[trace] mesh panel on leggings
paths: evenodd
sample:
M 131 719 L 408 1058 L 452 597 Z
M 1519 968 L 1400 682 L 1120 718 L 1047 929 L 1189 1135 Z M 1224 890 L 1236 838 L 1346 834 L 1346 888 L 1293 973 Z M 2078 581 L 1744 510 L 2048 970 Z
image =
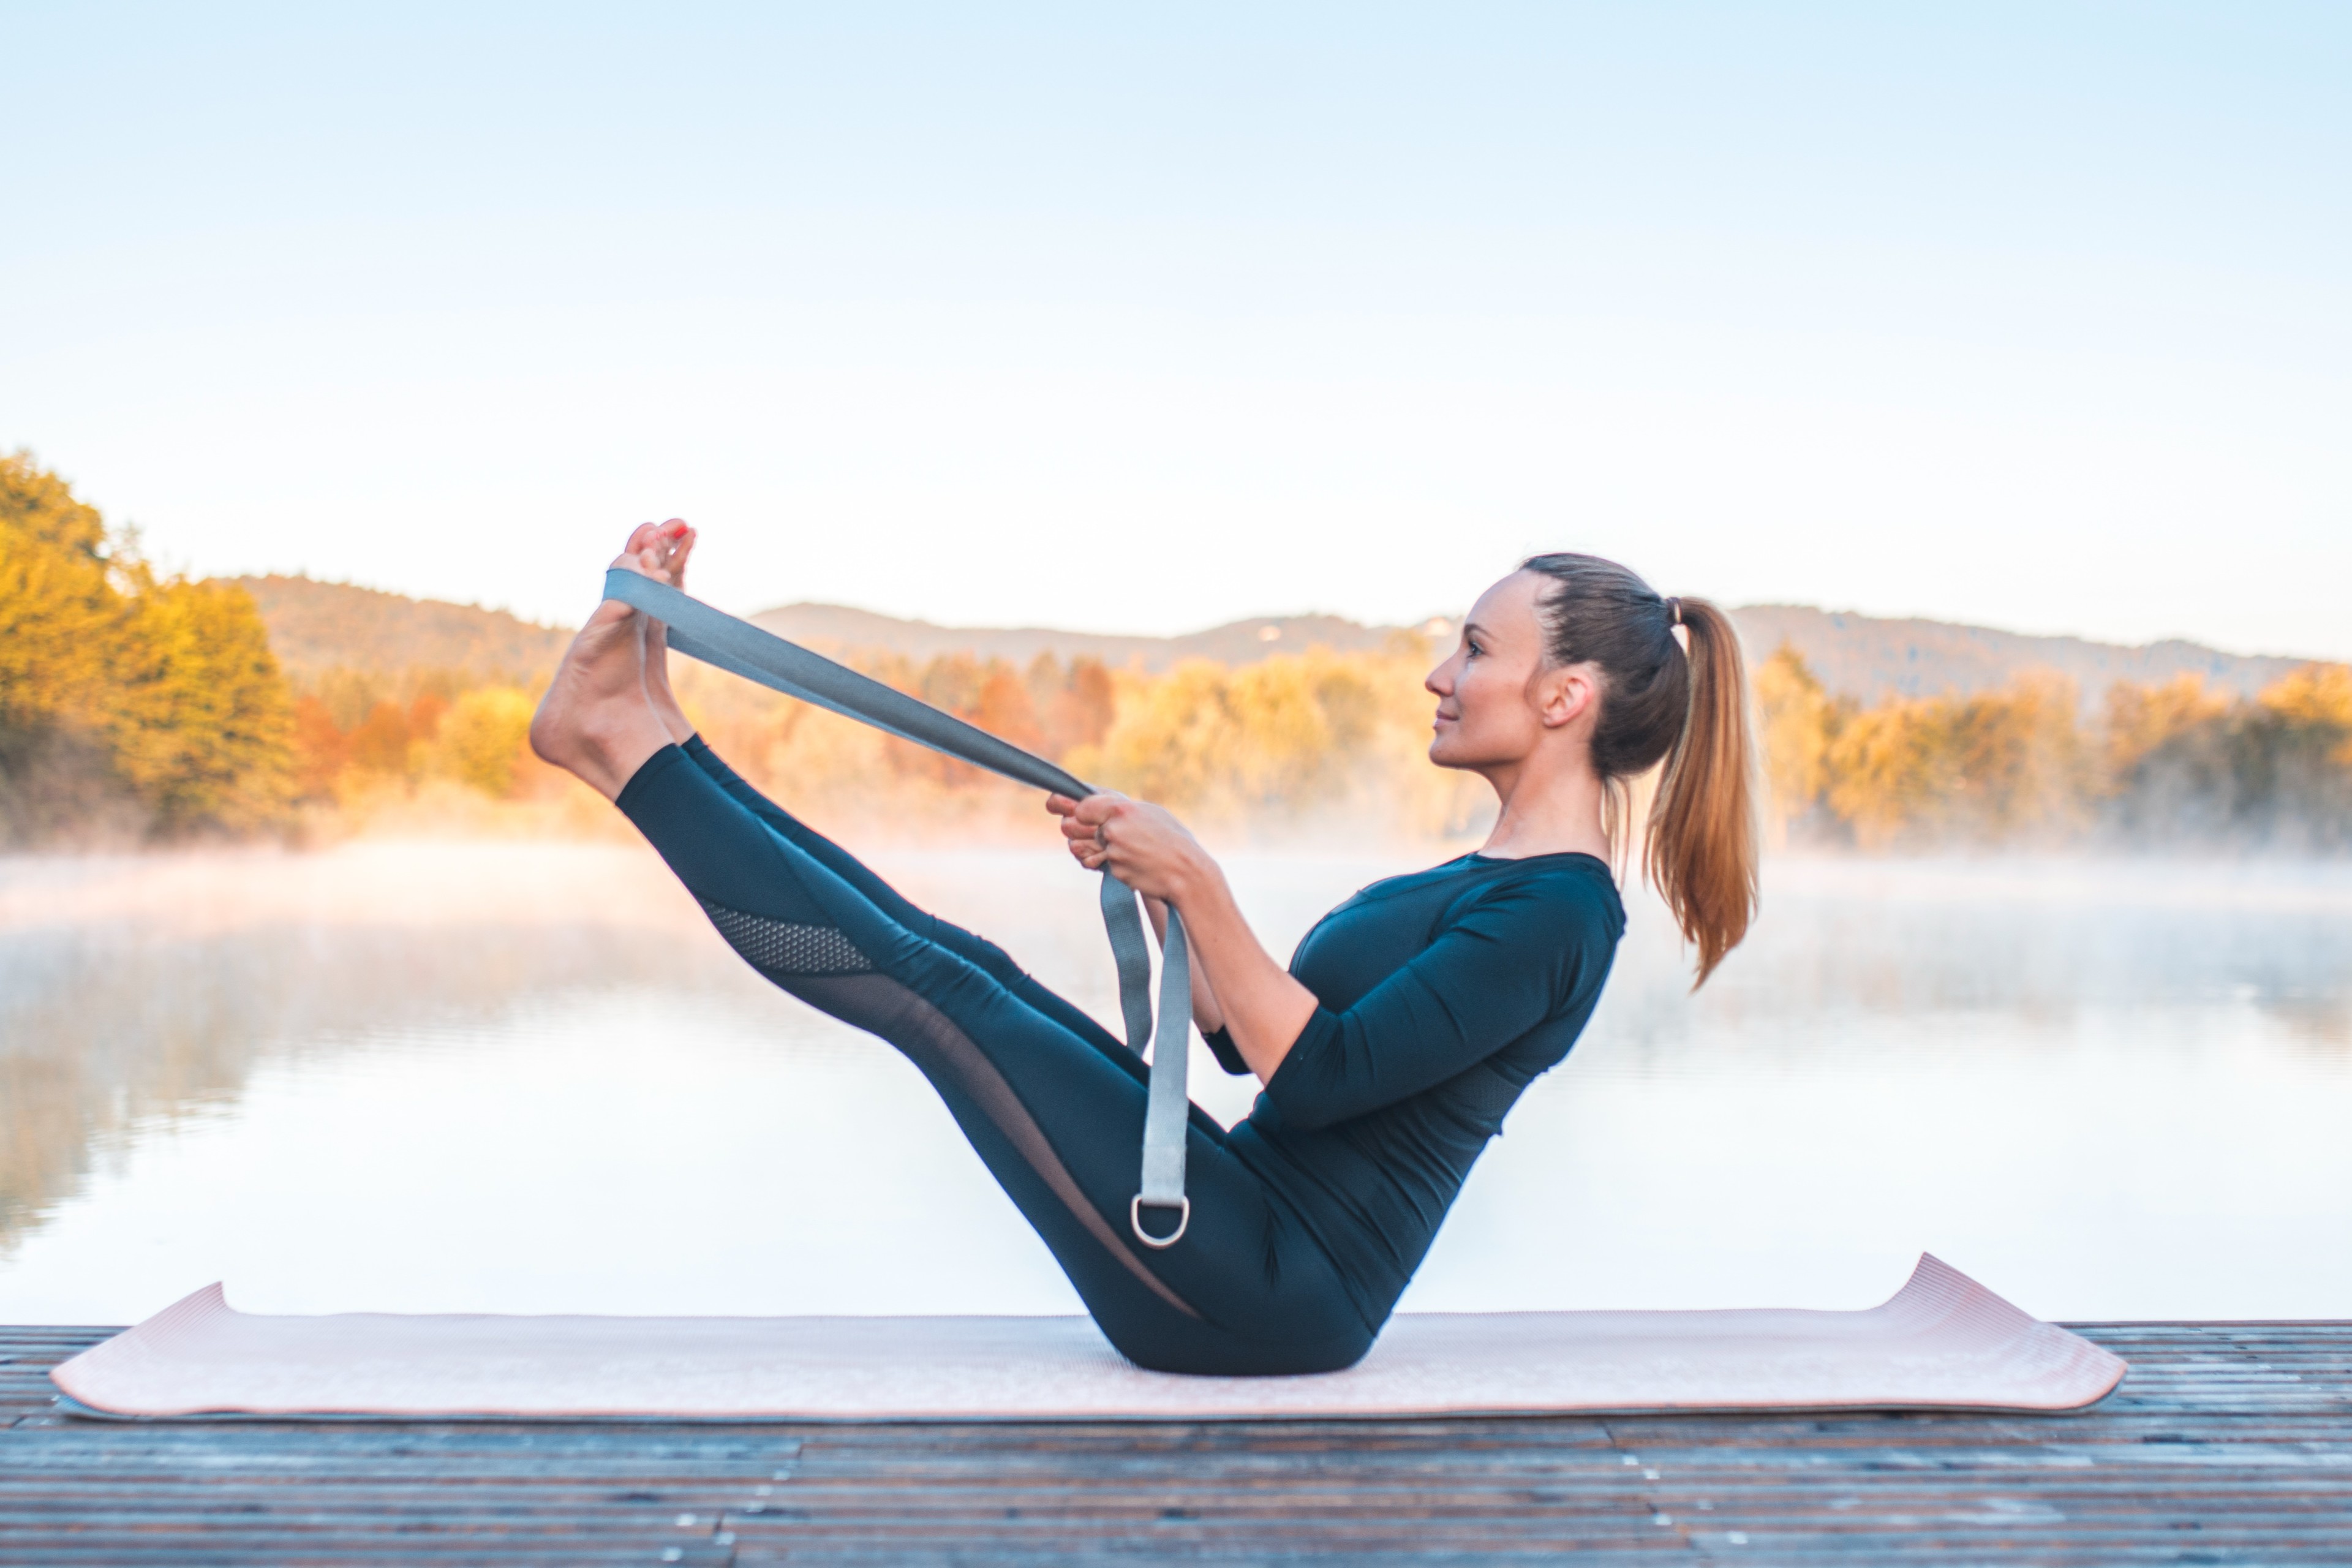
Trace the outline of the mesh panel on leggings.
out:
M 700 900 L 707 915 L 730 943 L 753 967 L 772 975 L 840 975 L 872 972 L 874 964 L 835 926 L 791 922 L 744 912 Z
M 1201 1314 L 1159 1279 L 1094 1206 L 1002 1072 L 964 1032 L 929 1001 L 884 973 L 835 926 L 785 921 L 698 900 L 716 927 L 742 958 L 786 991 L 839 1020 L 876 1035 L 901 1051 L 945 1093 L 950 1089 L 988 1120 L 1084 1230 L 1141 1285 L 1190 1319 Z
M 890 1042 L 945 1092 L 950 1086 L 992 1123 L 1084 1230 L 1142 1286 L 1190 1319 L 1202 1315 L 1150 1270 L 1130 1245 L 1097 1210 L 1003 1074 L 973 1040 L 934 1005 L 901 984 L 878 973 L 827 978 L 800 978 L 784 988 L 824 1013 Z

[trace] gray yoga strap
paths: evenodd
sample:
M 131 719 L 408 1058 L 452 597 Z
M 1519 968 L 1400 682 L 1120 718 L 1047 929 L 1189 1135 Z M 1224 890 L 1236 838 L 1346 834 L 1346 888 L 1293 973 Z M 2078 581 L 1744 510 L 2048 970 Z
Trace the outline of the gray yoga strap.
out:
M 1079 799 L 1097 791 L 1063 769 L 950 714 L 636 573 L 615 568 L 607 573 L 604 593 L 664 623 L 670 648 L 733 674 L 1033 787 Z M 1130 1205 L 1130 1227 L 1140 1241 L 1156 1247 L 1172 1246 L 1189 1226 L 1189 1201 L 1184 1193 L 1188 1051 L 1192 1005 L 1187 943 L 1181 921 L 1171 908 L 1163 948 L 1157 1034 L 1160 1047 L 1150 1058 L 1139 1189 Z M 1129 1047 L 1140 1058 L 1155 1036 L 1148 942 L 1135 894 L 1106 870 L 1101 886 L 1101 909 L 1118 972 L 1120 1003 Z M 1145 1207 L 1176 1209 L 1176 1225 L 1166 1236 L 1153 1236 L 1142 1224 Z

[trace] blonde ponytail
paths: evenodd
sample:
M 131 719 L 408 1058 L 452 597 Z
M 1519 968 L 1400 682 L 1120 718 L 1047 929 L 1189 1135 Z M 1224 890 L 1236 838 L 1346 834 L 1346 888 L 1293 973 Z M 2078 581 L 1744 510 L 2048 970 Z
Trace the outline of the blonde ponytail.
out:
M 1724 613 L 1703 599 L 1676 600 L 1687 640 L 1688 691 L 1685 720 L 1668 754 L 1649 816 L 1643 859 L 1644 874 L 1672 911 L 1683 934 L 1697 950 L 1697 984 L 1701 984 L 1747 932 L 1759 899 L 1755 741 L 1744 659 L 1735 629 Z
M 1665 600 L 1622 565 L 1586 554 L 1554 553 L 1531 557 L 1521 568 L 1553 580 L 1540 602 L 1549 657 L 1557 664 L 1592 662 L 1601 672 L 1601 710 L 1591 741 L 1593 768 L 1616 799 L 1627 783 L 1663 762 L 1664 769 L 1649 813 L 1642 868 L 1697 953 L 1697 983 L 1701 985 L 1748 931 L 1759 903 L 1759 803 L 1754 729 L 1743 657 L 1735 629 L 1725 613 L 1703 599 Z M 1680 626 L 1688 648 L 1674 635 Z

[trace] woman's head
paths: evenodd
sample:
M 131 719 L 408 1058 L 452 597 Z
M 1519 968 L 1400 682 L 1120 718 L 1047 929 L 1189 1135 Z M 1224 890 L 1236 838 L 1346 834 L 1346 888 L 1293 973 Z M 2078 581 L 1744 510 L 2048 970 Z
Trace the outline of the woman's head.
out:
M 1553 553 L 1535 556 L 1482 596 L 1465 626 L 1463 646 L 1430 679 L 1441 700 L 1430 757 L 1440 764 L 1495 774 L 1545 748 L 1566 748 L 1618 802 L 1633 778 L 1664 764 L 1647 824 L 1643 867 L 1697 951 L 1700 982 L 1744 936 L 1758 900 L 1753 744 L 1743 658 L 1729 618 L 1706 600 L 1662 598 L 1632 571 L 1589 554 Z

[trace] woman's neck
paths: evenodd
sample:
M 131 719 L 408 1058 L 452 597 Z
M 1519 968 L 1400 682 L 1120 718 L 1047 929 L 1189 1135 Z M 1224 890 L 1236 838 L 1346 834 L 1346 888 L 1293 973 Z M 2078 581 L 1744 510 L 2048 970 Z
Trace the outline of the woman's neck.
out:
M 1603 815 L 1605 791 L 1590 766 L 1547 768 L 1532 758 L 1501 776 L 1486 774 L 1501 800 L 1497 821 L 1479 852 L 1494 858 L 1522 858 L 1550 853 L 1585 853 L 1608 861 L 1611 851 Z

